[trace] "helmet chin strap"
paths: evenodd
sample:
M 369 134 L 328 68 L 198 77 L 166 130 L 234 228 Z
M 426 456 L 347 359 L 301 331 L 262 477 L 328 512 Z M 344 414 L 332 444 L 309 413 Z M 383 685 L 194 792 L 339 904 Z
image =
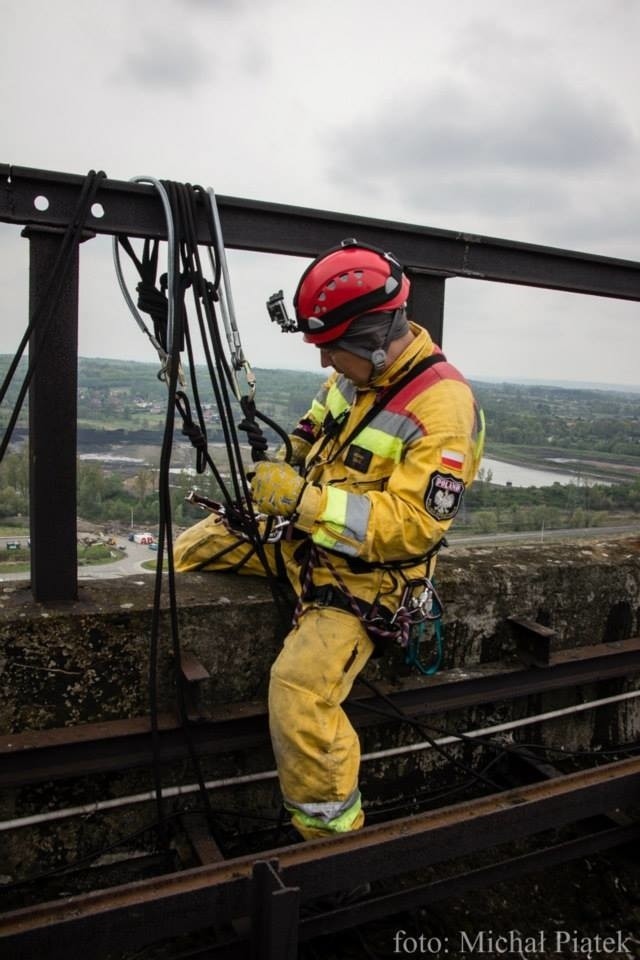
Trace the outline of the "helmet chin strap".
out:
M 408 327 L 404 308 L 398 308 L 391 313 L 383 337 L 380 327 L 379 315 L 372 314 L 370 318 L 374 325 L 374 329 L 363 332 L 361 327 L 355 325 L 350 333 L 333 342 L 334 347 L 339 347 L 367 360 L 372 364 L 372 374 L 370 380 L 374 379 L 384 370 L 387 363 L 387 349 L 392 341 L 405 333 Z M 372 350 L 371 339 L 375 345 Z
M 371 354 L 370 359 L 374 369 L 374 373 L 372 379 L 383 371 L 387 362 L 387 349 L 391 341 L 397 338 L 399 330 L 403 325 L 406 326 L 406 315 L 405 308 L 399 308 L 394 311 L 388 327 L 382 347 L 374 350 Z
M 374 368 L 374 375 L 377 375 L 383 371 L 386 364 L 387 357 L 386 350 L 381 348 L 378 348 L 371 353 L 369 358 Z

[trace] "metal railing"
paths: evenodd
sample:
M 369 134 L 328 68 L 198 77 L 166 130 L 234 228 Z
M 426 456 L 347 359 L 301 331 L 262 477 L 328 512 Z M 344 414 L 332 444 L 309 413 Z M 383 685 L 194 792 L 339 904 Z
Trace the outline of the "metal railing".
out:
M 453 277 L 503 282 L 629 300 L 640 300 L 640 263 L 487 237 L 313 209 L 218 196 L 218 207 L 227 248 L 309 257 L 354 233 L 361 241 L 394 251 L 412 279 L 410 311 L 439 343 L 442 339 L 446 279 Z M 47 336 L 48 363 L 36 367 L 29 394 L 29 434 L 32 594 L 38 602 L 69 602 L 77 598 L 76 501 L 77 345 L 78 337 L 78 261 L 76 257 L 50 321 Z M 0 221 L 23 225 L 30 245 L 30 316 L 36 316 L 66 228 L 73 217 L 84 176 L 0 164 Z M 86 226 L 89 233 L 165 239 L 166 229 L 160 198 L 151 186 L 105 179 L 99 185 Z M 34 329 L 29 351 L 38 352 L 39 332 Z M 206 233 L 203 207 L 198 227 L 203 243 Z
M 0 942 L 3 957 L 19 960 L 41 956 L 56 960 L 82 954 L 99 957 L 128 954 L 155 942 L 207 929 L 211 940 L 213 928 L 237 922 L 236 931 L 218 947 L 210 943 L 182 956 L 251 958 L 255 960 L 296 960 L 298 943 L 479 889 L 639 840 L 638 823 L 595 825 L 594 820 L 635 803 L 640 785 L 640 759 L 634 757 L 450 806 L 323 839 L 238 858 L 214 862 L 175 873 L 31 906 L 3 915 Z M 515 856 L 511 850 L 503 858 L 433 880 L 423 876 L 427 869 L 538 835 L 574 824 L 582 824 L 582 831 L 561 843 L 551 842 Z M 365 881 L 375 883 L 394 880 L 385 893 L 353 904 L 300 917 L 300 906 Z M 413 886 L 395 885 L 396 877 L 413 873 Z M 251 949 L 240 924 L 248 917 L 250 922 Z M 584 832 L 589 819 L 594 817 L 590 831 Z

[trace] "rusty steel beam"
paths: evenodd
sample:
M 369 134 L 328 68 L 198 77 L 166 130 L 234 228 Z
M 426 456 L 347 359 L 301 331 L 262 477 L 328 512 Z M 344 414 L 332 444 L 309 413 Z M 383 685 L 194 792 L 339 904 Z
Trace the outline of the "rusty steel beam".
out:
M 31 590 L 35 602 L 71 602 L 77 599 L 77 542 L 76 519 L 77 469 L 77 378 L 79 255 L 75 249 L 48 322 L 42 322 L 49 306 L 44 298 L 51 295 L 50 280 L 65 240 L 65 231 L 30 227 L 23 232 L 28 237 L 30 249 L 30 316 L 35 324 L 29 347 L 30 362 L 38 361 L 29 390 L 29 511 L 31 550 Z M 52 498 L 52 484 L 54 476 L 56 494 Z
M 412 716 L 454 711 L 494 701 L 507 701 L 527 696 L 633 674 L 640 671 L 640 637 L 627 640 L 562 650 L 552 655 L 548 666 L 541 668 L 504 667 L 496 672 L 496 664 L 486 664 L 463 671 L 463 675 L 470 679 L 448 680 L 439 681 L 437 676 L 429 682 L 419 682 L 394 694 L 392 686 L 387 688 L 391 697 L 403 711 Z
M 5 735 L 0 738 L 0 787 L 8 787 L 148 765 L 153 757 L 150 718 L 145 716 L 70 727 Z M 189 726 L 190 737 L 198 754 L 205 756 L 233 750 L 246 750 L 269 742 L 266 712 L 263 705 L 254 705 L 241 716 L 230 708 L 214 719 L 199 720 Z M 164 714 L 159 717 L 159 761 L 165 763 L 186 758 L 189 754 L 184 732 L 174 715 Z
M 486 703 L 511 700 L 583 684 L 629 676 L 640 672 L 640 637 L 627 640 L 556 652 L 547 667 L 528 669 L 492 664 L 464 672 L 465 679 L 457 679 L 457 671 L 445 672 L 426 682 L 421 678 L 411 678 L 401 690 L 381 682 L 376 687 L 400 710 L 412 719 L 432 714 L 459 711 Z M 92 724 L 0 736 L 0 788 L 150 764 L 153 757 L 149 718 L 140 717 Z M 209 709 L 209 716 L 189 725 L 190 736 L 198 755 L 206 756 L 269 745 L 268 725 L 265 704 L 256 702 Z M 385 721 L 380 711 L 387 712 L 390 721 L 398 720 L 392 707 L 370 691 L 357 687 L 346 708 L 355 726 L 360 730 Z M 179 723 L 170 714 L 159 717 L 159 761 L 165 763 L 188 756 L 187 745 Z
M 640 758 L 633 758 L 517 789 L 319 841 L 313 841 L 261 854 L 260 859 L 278 865 L 278 881 L 286 891 L 299 890 L 301 904 L 339 890 L 349 890 L 360 882 L 382 880 L 469 855 L 552 829 L 557 829 L 613 809 L 626 807 L 636 802 L 640 785 Z M 254 858 L 244 857 L 229 861 L 15 911 L 0 916 L 0 955 L 15 960 L 44 956 L 52 960 L 86 952 L 95 958 L 126 947 L 129 951 L 158 940 L 209 927 L 218 920 L 226 920 L 251 914 Z
M 252 887 L 253 891 L 251 925 L 251 955 L 254 960 L 296 960 L 298 941 L 300 892 L 298 888 L 287 887 L 282 880 L 277 859 L 270 860 L 262 859 L 253 864 Z
M 425 884 L 402 888 L 396 892 L 383 895 L 301 920 L 299 938 L 301 942 L 331 933 L 361 925 L 393 914 L 413 910 L 426 905 L 461 896 L 473 890 L 484 890 L 498 883 L 503 883 L 536 872 L 637 842 L 640 838 L 640 824 L 632 824 L 593 832 L 519 856 L 498 861 L 489 865 Z
M 218 205 L 226 245 L 232 248 L 309 257 L 354 233 L 361 241 L 392 250 L 410 271 L 424 272 L 438 278 L 453 276 L 533 286 L 629 300 L 640 300 L 640 263 L 502 239 L 314 209 L 221 196 Z M 70 221 L 83 176 L 0 164 L 0 221 L 62 227 Z M 166 232 L 160 201 L 151 186 L 108 179 L 101 183 L 87 227 L 98 233 L 165 238 Z M 205 242 L 208 235 L 203 209 L 198 224 L 200 241 Z M 44 210 L 35 208 L 36 197 L 46 197 L 49 206 Z

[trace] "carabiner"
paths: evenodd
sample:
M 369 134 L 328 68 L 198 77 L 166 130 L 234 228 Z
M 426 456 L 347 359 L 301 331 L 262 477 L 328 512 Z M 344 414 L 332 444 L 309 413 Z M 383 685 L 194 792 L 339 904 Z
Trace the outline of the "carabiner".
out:
M 441 617 L 443 606 L 431 580 L 427 577 L 407 580 L 400 602 L 399 610 L 406 610 L 412 625 L 437 620 Z M 415 591 L 422 586 L 420 593 L 416 596 Z

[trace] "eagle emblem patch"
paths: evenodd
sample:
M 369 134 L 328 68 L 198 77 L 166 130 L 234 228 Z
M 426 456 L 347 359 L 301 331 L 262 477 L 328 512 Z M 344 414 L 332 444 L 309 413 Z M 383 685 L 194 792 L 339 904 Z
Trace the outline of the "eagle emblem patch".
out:
M 455 517 L 459 509 L 465 489 L 465 485 L 463 481 L 448 473 L 434 472 L 431 476 L 425 496 L 425 506 L 428 514 L 438 521 L 449 520 Z

